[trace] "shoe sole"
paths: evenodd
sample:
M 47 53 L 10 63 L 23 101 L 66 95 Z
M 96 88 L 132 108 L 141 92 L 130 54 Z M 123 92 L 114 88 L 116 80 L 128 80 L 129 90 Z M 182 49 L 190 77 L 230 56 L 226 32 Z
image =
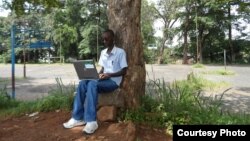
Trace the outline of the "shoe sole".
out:
M 95 133 L 95 132 L 98 128 L 98 126 L 95 130 L 94 129 L 92 133 L 89 133 L 84 130 L 83 129 L 83 133 L 87 135 L 91 135 L 91 134 Z
M 69 129 L 79 126 L 85 125 L 87 123 L 79 123 L 73 126 L 68 127 L 63 124 L 64 128 Z
M 96 130 L 92 133 L 88 133 L 85 131 L 82 132 L 86 135 L 90 135 L 94 134 Z

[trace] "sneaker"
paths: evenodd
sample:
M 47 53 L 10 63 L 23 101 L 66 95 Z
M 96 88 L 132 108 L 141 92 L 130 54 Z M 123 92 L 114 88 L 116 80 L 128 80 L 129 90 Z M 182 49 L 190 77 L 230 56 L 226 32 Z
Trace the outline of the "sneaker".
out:
M 84 121 L 80 120 L 76 120 L 73 118 L 71 118 L 68 122 L 64 123 L 63 124 L 64 128 L 72 128 L 78 126 L 80 126 L 86 124 Z
M 98 125 L 96 121 L 91 121 L 93 122 L 87 122 L 86 126 L 84 127 L 83 132 L 86 134 L 92 134 L 98 129 Z

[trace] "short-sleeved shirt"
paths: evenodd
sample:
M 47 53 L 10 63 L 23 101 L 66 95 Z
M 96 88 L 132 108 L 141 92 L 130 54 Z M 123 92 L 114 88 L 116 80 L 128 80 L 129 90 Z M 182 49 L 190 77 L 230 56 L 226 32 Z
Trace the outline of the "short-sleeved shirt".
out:
M 128 66 L 127 64 L 126 55 L 125 51 L 121 48 L 114 46 L 110 54 L 107 53 L 107 48 L 103 50 L 102 50 L 98 64 L 104 68 L 103 74 L 104 73 L 115 73 L 119 71 Z M 118 86 L 119 86 L 122 80 L 122 76 L 118 76 L 120 77 L 111 77 L 111 80 L 115 81 Z

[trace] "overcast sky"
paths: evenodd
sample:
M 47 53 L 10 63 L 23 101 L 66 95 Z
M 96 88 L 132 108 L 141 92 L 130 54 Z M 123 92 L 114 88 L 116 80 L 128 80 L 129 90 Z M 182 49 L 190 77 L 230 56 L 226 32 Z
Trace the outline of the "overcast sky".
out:
M 11 11 L 9 10 L 5 10 L 1 8 L 0 9 L 0 16 L 3 17 L 7 17 L 9 12 Z M 0 0 L 0 5 L 2 5 L 2 0 Z

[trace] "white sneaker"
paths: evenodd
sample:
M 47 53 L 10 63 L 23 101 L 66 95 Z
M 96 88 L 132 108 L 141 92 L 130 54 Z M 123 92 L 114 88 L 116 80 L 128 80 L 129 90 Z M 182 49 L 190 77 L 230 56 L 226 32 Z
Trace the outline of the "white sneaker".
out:
M 91 134 L 95 132 L 98 128 L 98 125 L 96 121 L 91 121 L 93 122 L 87 122 L 86 126 L 84 127 L 83 132 L 87 134 Z
M 76 120 L 73 118 L 71 118 L 68 122 L 64 123 L 63 124 L 64 128 L 72 128 L 78 126 L 80 126 L 86 124 L 84 121 L 80 120 Z

